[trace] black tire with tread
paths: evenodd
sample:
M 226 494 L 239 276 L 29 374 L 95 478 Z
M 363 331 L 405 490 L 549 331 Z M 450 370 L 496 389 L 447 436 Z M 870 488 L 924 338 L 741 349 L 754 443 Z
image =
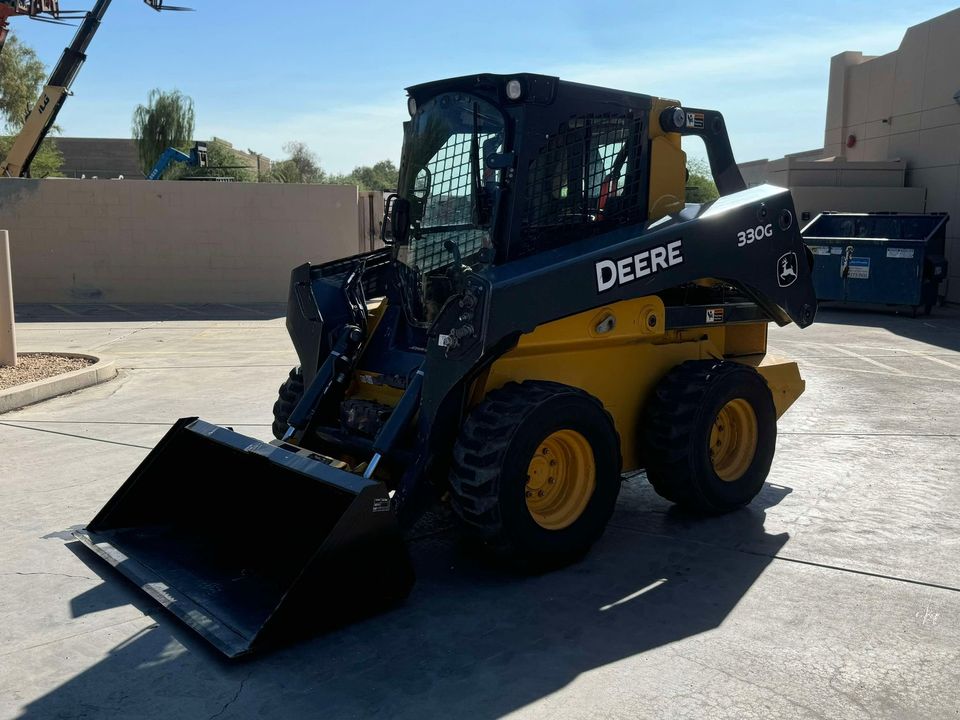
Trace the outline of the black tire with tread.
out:
M 548 381 L 525 381 L 521 383 L 512 382 L 492 392 L 471 411 L 454 446 L 450 477 L 451 505 L 466 534 L 483 542 L 485 546 L 517 568 L 534 571 L 560 566 L 580 558 L 602 534 L 613 511 L 621 484 L 620 441 L 612 419 L 598 399 L 579 389 Z M 532 517 L 525 501 L 526 469 L 532 455 L 546 436 L 561 429 L 573 429 L 584 436 L 592 448 L 596 471 L 596 487 L 583 512 L 570 526 L 557 530 L 544 529 Z
M 274 436 L 278 439 L 282 439 L 288 428 L 288 418 L 302 397 L 304 392 L 302 369 L 298 366 L 291 369 L 287 380 L 282 383 L 278 391 L 278 398 L 274 404 L 272 430 Z
M 707 514 L 718 514 L 731 511 L 748 504 L 761 490 L 768 474 L 776 444 L 776 413 L 771 391 L 763 378 L 753 367 L 730 361 L 707 360 L 685 362 L 672 369 L 659 383 L 647 404 L 641 442 L 648 480 L 661 497 L 691 510 Z M 746 472 L 737 481 L 725 482 L 716 475 L 708 451 L 710 432 L 717 413 L 727 402 L 737 398 L 747 399 L 756 414 L 758 435 L 755 455 Z

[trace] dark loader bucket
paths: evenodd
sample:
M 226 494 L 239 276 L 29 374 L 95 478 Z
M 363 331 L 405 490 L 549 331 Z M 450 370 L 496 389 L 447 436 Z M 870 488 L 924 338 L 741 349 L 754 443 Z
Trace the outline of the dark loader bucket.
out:
M 245 654 L 268 642 L 283 641 L 322 630 L 383 610 L 405 598 L 414 582 L 412 568 L 384 485 L 326 465 L 306 451 L 296 452 L 256 440 L 194 418 L 179 420 L 85 529 L 76 533 L 76 537 L 228 656 Z

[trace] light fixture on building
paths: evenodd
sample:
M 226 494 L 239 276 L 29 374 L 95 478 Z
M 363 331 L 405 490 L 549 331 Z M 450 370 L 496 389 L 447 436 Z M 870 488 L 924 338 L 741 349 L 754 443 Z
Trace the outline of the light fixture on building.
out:
M 959 90 L 954 94 L 953 98 L 958 105 L 960 105 L 960 90 Z

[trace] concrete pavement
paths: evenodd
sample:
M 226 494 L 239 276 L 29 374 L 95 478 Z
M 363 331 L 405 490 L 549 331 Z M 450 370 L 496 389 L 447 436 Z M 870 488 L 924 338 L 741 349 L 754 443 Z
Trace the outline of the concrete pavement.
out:
M 811 329 L 771 329 L 771 352 L 799 359 L 809 389 L 781 421 L 778 450 L 767 487 L 749 509 L 707 521 L 678 512 L 652 493 L 641 475 L 627 481 L 610 529 L 586 560 L 566 570 L 527 579 L 504 574 L 462 549 L 448 530 L 412 542 L 418 581 L 408 602 L 395 611 L 251 660 L 229 663 L 71 539 L 70 529 L 88 522 L 178 416 L 195 415 L 266 440 L 275 390 L 296 358 L 284 331 L 281 307 L 189 306 L 41 306 L 18 308 L 20 349 L 106 353 L 117 359 L 120 375 L 114 381 L 0 416 L 0 717 L 51 718 L 433 717 L 610 718 L 956 718 L 960 709 L 960 499 L 956 461 L 960 444 L 960 313 L 944 308 L 928 319 L 827 310 Z

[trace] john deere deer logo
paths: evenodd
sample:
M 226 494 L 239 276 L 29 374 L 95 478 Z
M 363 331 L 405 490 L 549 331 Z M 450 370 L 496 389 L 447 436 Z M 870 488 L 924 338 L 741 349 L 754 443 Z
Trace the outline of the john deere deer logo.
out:
M 778 261 L 778 282 L 781 287 L 787 287 L 796 281 L 798 264 L 797 261 L 797 256 L 795 252 L 789 252 L 782 255 Z

